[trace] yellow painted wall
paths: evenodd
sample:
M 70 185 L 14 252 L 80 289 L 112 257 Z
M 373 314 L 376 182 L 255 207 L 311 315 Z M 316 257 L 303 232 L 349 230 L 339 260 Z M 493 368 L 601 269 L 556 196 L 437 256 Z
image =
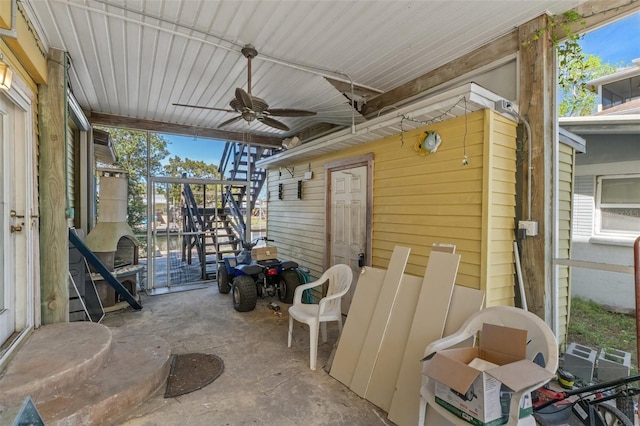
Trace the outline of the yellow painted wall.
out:
M 15 29 L 17 36 L 16 38 L 6 36 L 2 38 L 3 42 L 9 47 L 16 62 L 20 64 L 22 69 L 35 83 L 44 84 L 47 82 L 47 54 L 42 43 L 38 38 L 34 29 L 22 7 L 18 1 L 16 16 Z M 6 29 L 10 27 L 11 21 L 11 1 L 3 0 L 0 9 L 0 26 Z
M 454 243 L 462 257 L 456 284 L 487 290 L 487 305 L 513 304 L 513 252 L 515 205 L 516 124 L 486 109 L 406 133 L 363 144 L 307 162 L 269 170 L 267 184 L 268 198 L 268 237 L 274 240 L 280 254 L 310 268 L 313 276 L 318 277 L 324 268 L 325 238 L 325 164 L 370 153 L 374 154 L 373 181 L 372 266 L 386 268 L 394 246 L 401 245 L 412 248 L 406 272 L 413 275 L 423 275 L 433 243 Z M 413 149 L 419 135 L 426 129 L 438 131 L 443 142 L 435 154 L 421 156 Z M 303 200 L 297 200 L 297 182 L 311 169 L 314 179 L 303 182 Z M 279 184 L 283 184 L 283 200 L 278 199 Z M 469 160 L 467 167 L 462 164 L 465 149 Z

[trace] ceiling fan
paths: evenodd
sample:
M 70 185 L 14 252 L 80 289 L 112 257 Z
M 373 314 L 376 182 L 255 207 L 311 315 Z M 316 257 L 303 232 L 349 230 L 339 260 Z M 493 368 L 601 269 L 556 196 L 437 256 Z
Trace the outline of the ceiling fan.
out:
M 256 120 L 276 129 L 286 131 L 290 130 L 287 125 L 271 117 L 273 116 L 284 117 L 296 117 L 311 116 L 316 114 L 316 112 L 304 110 L 287 108 L 271 109 L 265 100 L 251 94 L 251 60 L 259 54 L 253 45 L 246 45 L 241 49 L 241 53 L 247 58 L 248 62 L 247 72 L 248 76 L 248 85 L 247 91 L 241 88 L 235 88 L 235 98 L 230 101 L 230 109 L 175 103 L 172 105 L 177 106 L 206 109 L 240 114 L 224 122 L 217 126 L 220 128 L 236 122 L 243 119 L 249 123 Z

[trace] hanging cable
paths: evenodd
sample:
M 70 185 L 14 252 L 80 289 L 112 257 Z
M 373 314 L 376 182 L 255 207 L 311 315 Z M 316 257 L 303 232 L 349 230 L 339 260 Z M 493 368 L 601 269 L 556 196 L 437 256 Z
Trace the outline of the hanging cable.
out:
M 466 138 L 466 97 L 462 97 L 448 109 L 441 114 L 431 119 L 427 120 L 419 120 L 411 117 L 404 114 L 401 115 L 400 127 L 401 133 L 401 146 L 404 146 L 404 132 L 403 124 L 405 120 L 413 122 L 425 126 L 441 121 L 448 117 L 453 109 L 459 105 L 464 102 L 465 108 L 465 140 Z

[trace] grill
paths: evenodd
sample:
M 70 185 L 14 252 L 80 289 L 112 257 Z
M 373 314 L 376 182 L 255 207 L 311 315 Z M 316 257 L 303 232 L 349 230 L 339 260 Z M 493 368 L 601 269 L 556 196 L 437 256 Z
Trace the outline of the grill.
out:
M 100 181 L 100 189 L 99 194 L 100 208 L 97 226 L 87 236 L 85 243 L 91 249 L 104 265 L 127 289 L 132 295 L 136 295 L 138 284 L 138 276 L 142 267 L 139 263 L 139 244 L 126 220 L 127 212 L 127 195 L 128 175 L 126 171 L 118 169 L 98 169 Z M 99 296 L 104 307 L 112 306 L 119 301 L 119 297 L 112 287 L 98 275 L 94 275 Z

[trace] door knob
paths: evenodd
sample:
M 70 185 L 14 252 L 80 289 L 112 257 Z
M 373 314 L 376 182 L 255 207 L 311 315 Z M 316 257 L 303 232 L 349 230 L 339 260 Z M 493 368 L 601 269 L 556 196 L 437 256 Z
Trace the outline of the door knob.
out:
M 13 218 L 24 218 L 24 215 L 18 215 L 16 211 L 14 210 L 10 210 L 10 216 Z
M 11 233 L 20 232 L 24 229 L 23 228 L 22 225 L 16 225 L 18 226 L 11 225 L 10 228 Z

